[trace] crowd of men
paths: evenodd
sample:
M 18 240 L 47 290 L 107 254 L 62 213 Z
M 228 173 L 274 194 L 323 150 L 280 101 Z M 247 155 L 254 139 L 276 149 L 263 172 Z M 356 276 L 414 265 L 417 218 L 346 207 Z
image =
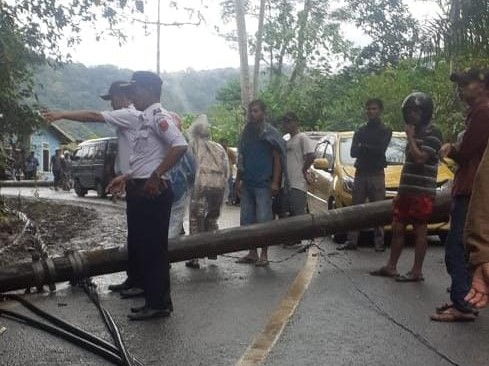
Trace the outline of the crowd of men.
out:
M 307 188 L 310 181 L 308 171 L 314 159 L 314 144 L 300 129 L 300 121 L 294 112 L 288 112 L 278 121 L 289 137 L 286 142 L 282 135 L 267 119 L 266 106 L 261 100 L 253 100 L 248 107 L 246 124 L 239 139 L 237 160 L 225 141 L 221 144 L 211 141 L 208 118 L 201 114 L 187 131 L 188 140 L 183 136 L 180 116 L 165 110 L 160 103 L 162 81 L 157 74 L 140 71 L 134 73 L 130 82 L 116 81 L 102 98 L 111 102 L 112 111 L 54 111 L 43 113 L 48 123 L 64 118 L 84 122 L 104 122 L 116 128 L 118 139 L 117 177 L 110 182 L 107 190 L 113 194 L 126 193 L 128 234 L 127 239 L 129 265 L 126 281 L 108 288 L 120 292 L 122 298 L 145 296 L 143 307 L 131 308 L 130 320 L 143 320 L 168 316 L 173 310 L 170 291 L 168 240 L 182 233 L 185 208 L 189 203 L 190 234 L 216 230 L 225 190 L 229 190 L 227 201 L 232 204 L 240 199 L 240 225 L 266 222 L 274 219 L 273 205 L 279 198 L 282 203 L 281 212 L 292 216 L 305 214 Z M 400 282 L 418 282 L 424 280 L 422 269 L 427 247 L 427 229 L 437 191 L 436 179 L 439 160 L 450 157 L 458 164 L 452 194 L 451 228 L 446 243 L 446 267 L 451 277 L 450 302 L 437 308 L 431 319 L 438 321 L 461 321 L 474 320 L 478 314 L 477 308 L 487 305 L 489 290 L 489 210 L 485 204 L 489 198 L 489 153 L 486 148 L 489 137 L 489 76 L 478 70 L 473 69 L 451 75 L 461 101 L 468 106 L 465 132 L 456 144 L 443 144 L 442 134 L 432 121 L 434 106 L 431 96 L 417 91 L 407 96 L 401 106 L 407 139 L 406 154 L 397 197 L 393 200 L 392 241 L 389 258 L 385 266 L 370 273 L 375 276 L 390 277 Z M 367 101 L 365 107 L 367 122 L 355 132 L 350 155 L 357 160 L 352 199 L 354 204 L 385 199 L 385 182 L 386 152 L 393 131 L 381 121 L 383 102 L 375 98 Z M 402 252 L 407 225 L 412 225 L 415 238 L 415 252 L 413 266 L 408 273 L 401 275 L 397 272 L 397 263 Z M 267 247 L 265 242 L 259 252 L 255 248 L 236 261 L 261 267 L 270 265 Z M 358 245 L 358 232 L 350 232 L 346 243 L 338 250 L 356 250 Z M 375 228 L 375 251 L 385 251 L 383 228 Z M 186 262 L 187 267 L 199 268 L 199 258 Z M 231 173 L 233 162 L 237 167 L 236 182 L 232 182 Z M 466 260 L 464 243 L 470 250 L 470 260 Z

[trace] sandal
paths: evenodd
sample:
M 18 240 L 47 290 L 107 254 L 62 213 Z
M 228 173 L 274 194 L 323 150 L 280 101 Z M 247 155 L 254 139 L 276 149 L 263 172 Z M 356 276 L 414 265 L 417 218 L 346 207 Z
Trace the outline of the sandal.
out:
M 477 316 L 473 313 L 467 313 L 461 312 L 452 306 L 448 308 L 442 312 L 433 314 L 430 318 L 431 320 L 439 322 L 463 322 L 474 321 Z
M 377 270 L 369 272 L 372 276 L 386 277 L 393 278 L 399 277 L 399 273 L 390 271 L 387 267 L 384 266 Z
M 398 276 L 396 279 L 397 282 L 420 282 L 424 281 L 424 278 L 422 274 L 421 274 L 418 276 L 412 276 L 414 275 L 410 272 L 409 272 L 404 275 Z
M 444 312 L 449 309 L 454 308 L 453 304 L 451 303 L 445 303 L 445 304 L 438 307 L 436 307 L 436 313 L 439 314 L 443 313 Z M 472 313 L 477 316 L 479 313 L 479 311 L 477 309 L 473 308 L 468 308 L 469 312 L 468 313 Z M 458 311 L 461 311 L 457 309 L 455 309 Z M 468 312 L 462 312 L 462 313 L 466 313 Z
M 249 264 L 253 264 L 257 262 L 258 260 L 259 259 L 248 256 L 245 256 L 241 258 L 239 258 L 236 262 L 236 263 Z
M 256 261 L 255 266 L 258 267 L 265 267 L 269 265 L 271 263 L 266 259 L 258 259 L 260 260 Z

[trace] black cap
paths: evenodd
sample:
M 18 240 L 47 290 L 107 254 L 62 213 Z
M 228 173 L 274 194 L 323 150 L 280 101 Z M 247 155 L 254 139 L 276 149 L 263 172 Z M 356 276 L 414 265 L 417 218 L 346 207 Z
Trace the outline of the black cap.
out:
M 161 91 L 162 81 L 160 77 L 156 74 L 152 72 L 144 71 L 138 71 L 134 72 L 130 81 L 128 84 L 123 85 L 123 87 L 137 85 L 145 89 L 156 91 Z
M 487 71 L 475 68 L 470 68 L 459 72 L 455 72 L 450 75 L 450 80 L 459 84 L 465 85 L 470 83 L 476 81 L 487 83 L 488 76 Z
M 126 81 L 116 81 L 111 84 L 107 94 L 103 95 L 100 95 L 100 98 L 107 101 L 111 100 L 111 97 L 117 95 L 126 95 L 127 90 L 123 87 L 129 83 Z

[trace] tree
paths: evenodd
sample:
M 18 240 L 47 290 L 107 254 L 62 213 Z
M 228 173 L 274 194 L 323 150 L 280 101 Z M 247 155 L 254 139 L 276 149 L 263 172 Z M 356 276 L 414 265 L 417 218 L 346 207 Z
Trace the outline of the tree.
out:
M 255 100 L 259 88 L 259 84 L 260 66 L 262 59 L 262 47 L 264 24 L 265 12 L 266 0 L 260 0 L 259 14 L 258 23 L 258 28 L 256 36 L 255 57 L 253 77 L 253 89 L 252 96 Z
M 251 100 L 251 90 L 249 77 L 248 50 L 248 46 L 246 26 L 245 15 L 245 7 L 244 0 L 234 0 L 236 23 L 237 28 L 238 42 L 240 58 L 240 69 L 241 91 L 241 96 L 242 106 L 246 109 L 248 105 Z
M 46 62 L 51 63 L 69 60 L 70 55 L 62 52 L 63 45 L 71 47 L 80 41 L 79 35 L 81 23 L 86 22 L 94 22 L 104 18 L 109 24 L 108 33 L 123 39 L 123 35 L 117 25 L 122 15 L 122 10 L 126 9 L 132 12 L 143 11 L 143 2 L 139 0 L 131 1 L 110 0 L 104 2 L 88 0 L 69 0 L 59 3 L 47 0 L 21 0 L 12 2 L 0 1 L 0 112 L 3 116 L 0 130 L 1 136 L 16 134 L 20 135 L 29 133 L 40 120 L 36 111 L 36 96 L 33 89 L 33 67 Z M 105 31 L 101 31 L 97 36 L 102 36 Z
M 370 44 L 358 50 L 351 55 L 356 67 L 361 67 L 371 71 L 380 70 L 384 67 L 398 64 L 401 60 L 411 58 L 415 55 L 419 47 L 420 36 L 418 31 L 419 25 L 402 0 L 347 0 L 346 5 L 335 13 L 339 20 L 352 22 L 372 39 Z
M 424 39 L 422 51 L 425 55 L 432 56 L 442 56 L 447 60 L 452 63 L 452 68 L 464 66 L 467 60 L 472 64 L 487 65 L 487 58 L 489 58 L 489 3 L 484 0 L 473 0 L 469 1 L 459 0 L 436 0 L 441 10 L 441 15 L 424 28 Z

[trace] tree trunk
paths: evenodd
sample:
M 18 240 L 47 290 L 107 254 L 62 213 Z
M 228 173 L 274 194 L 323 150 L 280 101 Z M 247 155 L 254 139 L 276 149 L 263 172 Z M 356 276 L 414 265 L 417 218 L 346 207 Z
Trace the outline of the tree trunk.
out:
M 304 73 L 306 65 L 306 56 L 304 55 L 304 51 L 306 39 L 306 29 L 308 25 L 308 20 L 311 9 L 311 0 L 305 0 L 303 9 L 299 15 L 299 19 L 298 24 L 299 28 L 298 32 L 297 49 L 297 57 L 295 66 L 290 79 L 290 84 L 293 85 L 297 79 L 301 78 Z
M 265 8 L 266 4 L 266 0 L 261 0 L 260 3 L 259 15 L 258 24 L 258 28 L 256 36 L 256 41 L 255 58 L 253 80 L 253 91 L 252 95 L 254 100 L 256 98 L 259 87 L 259 82 L 260 64 L 262 56 L 262 45 L 264 22 Z
M 248 58 L 248 52 L 247 37 L 245 17 L 245 9 L 243 0 L 234 0 L 235 6 L 237 29 L 238 39 L 240 58 L 240 68 L 241 100 L 243 108 L 247 108 L 251 100 L 251 93 L 249 69 Z

